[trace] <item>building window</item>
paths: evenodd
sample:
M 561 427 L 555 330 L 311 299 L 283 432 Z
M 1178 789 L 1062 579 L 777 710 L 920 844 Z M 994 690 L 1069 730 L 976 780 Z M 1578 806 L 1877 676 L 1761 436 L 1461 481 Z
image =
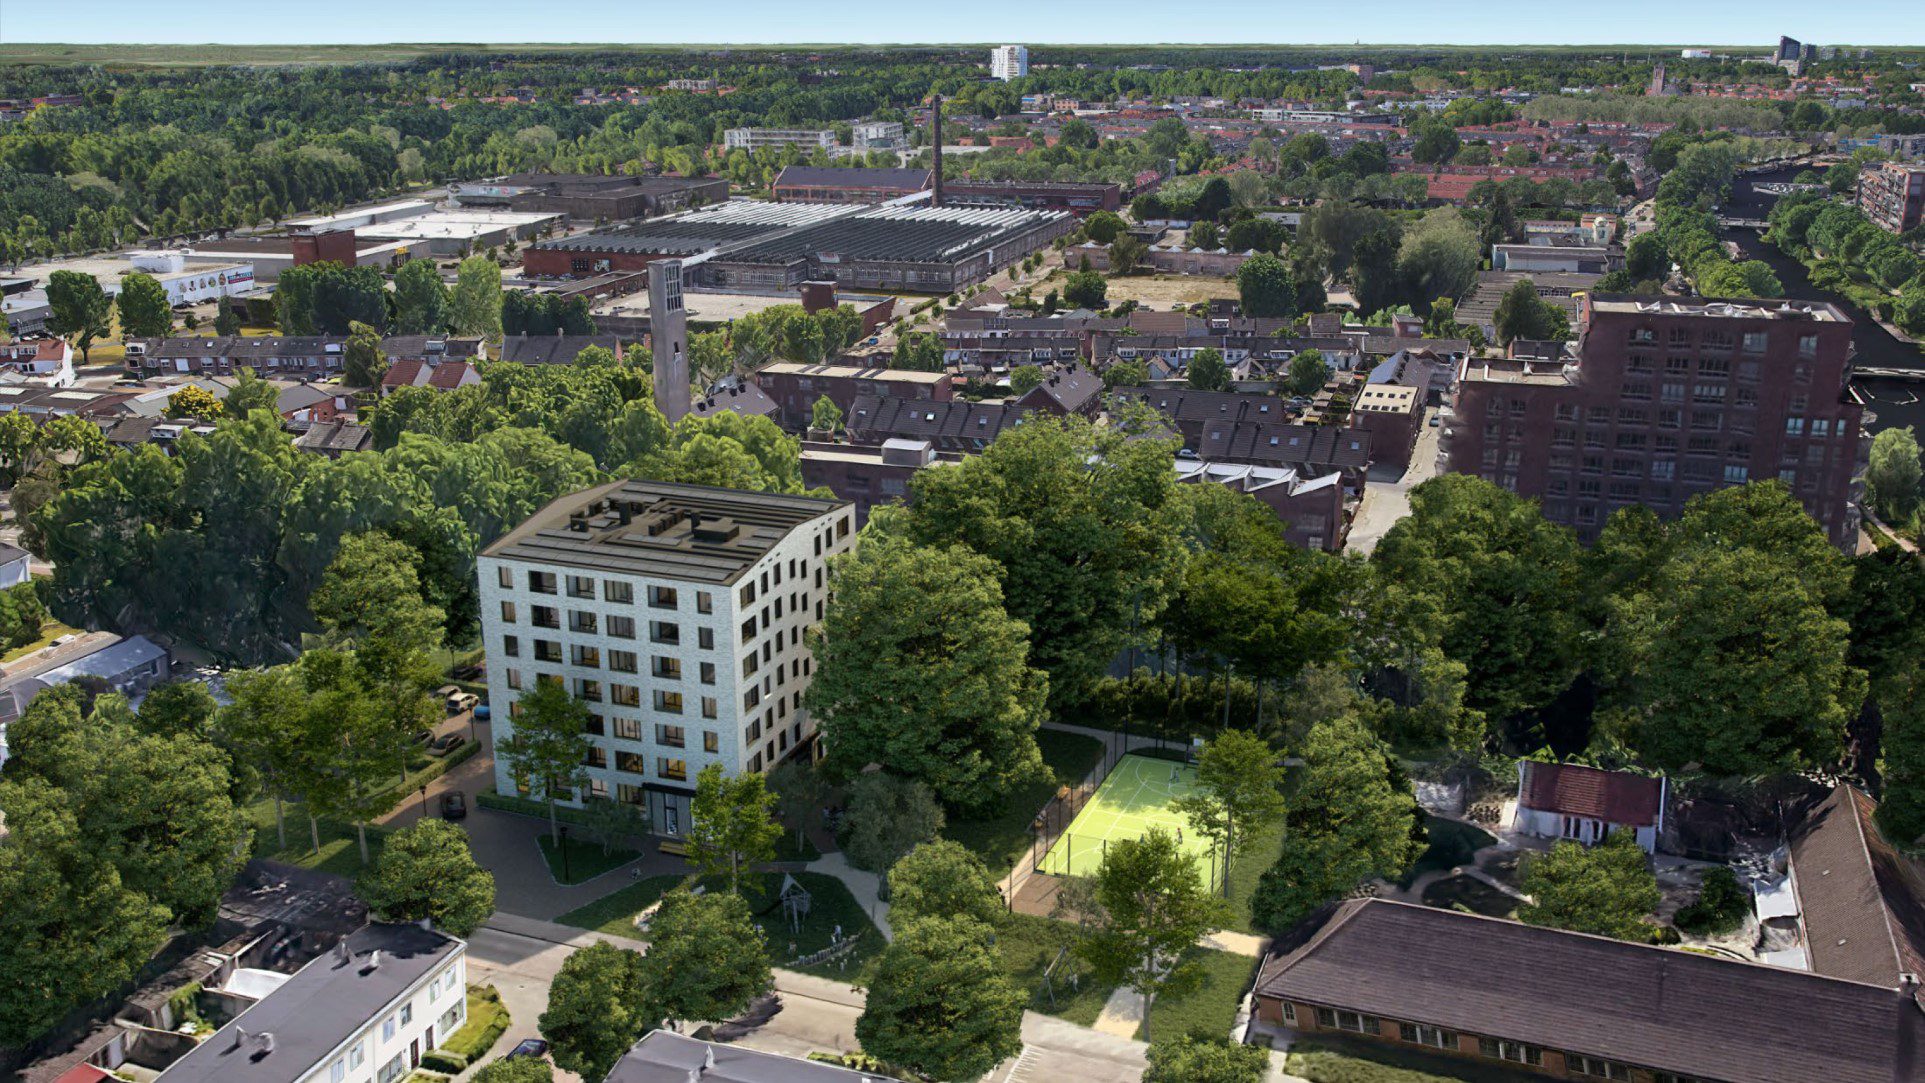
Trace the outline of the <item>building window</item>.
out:
M 656 743 L 664 747 L 680 749 L 686 747 L 685 730 L 681 726 L 662 724 L 658 724 L 655 729 Z
M 707 685 L 712 685 L 716 683 L 716 667 L 714 663 L 708 662 L 700 662 L 698 671 L 700 683 Z
M 592 703 L 601 702 L 602 698 L 601 681 L 586 679 L 577 679 L 576 697 L 584 701 Z
M 697 644 L 699 650 L 714 650 L 714 633 L 711 628 L 698 628 L 697 635 Z
M 533 642 L 535 660 L 545 662 L 560 664 L 563 659 L 560 642 L 556 641 L 538 639 Z
M 536 606 L 531 609 L 531 621 L 536 627 L 559 630 L 561 626 L 560 613 L 556 608 Z
M 347 1068 L 345 1061 L 337 1059 L 330 1067 L 329 1073 L 330 1083 L 341 1083 L 345 1080 Z
M 617 750 L 615 757 L 616 769 L 620 772 L 645 776 L 647 768 L 646 757 L 639 753 Z
M 595 582 L 591 577 L 572 575 L 568 575 L 566 582 L 567 593 L 570 598 L 591 599 L 595 596 Z
M 695 596 L 696 604 L 695 609 L 698 614 L 708 614 L 713 612 L 713 597 L 711 593 L 706 591 L 698 591 Z
M 683 714 L 683 698 L 681 693 L 657 689 L 653 693 L 653 705 L 655 710 L 662 713 Z
M 381 1040 L 385 1042 L 392 1041 L 396 1035 L 398 1026 L 396 1016 L 391 1016 L 383 1021 L 381 1029 Z
M 598 633 L 599 621 L 595 612 L 570 610 L 569 615 L 569 629 L 572 633 L 593 635 Z
M 658 758 L 657 763 L 657 773 L 660 778 L 673 781 L 687 781 L 687 766 L 685 761 L 680 759 Z
M 604 581 L 603 588 L 604 599 L 610 603 L 629 604 L 633 602 L 633 588 L 631 583 L 612 581 Z
M 572 664 L 584 668 L 600 668 L 600 651 L 598 647 L 576 644 L 571 646 Z
M 1763 353 L 1767 348 L 1767 334 L 1762 331 L 1744 332 L 1743 339 L 1743 351 L 1749 353 Z
M 527 575 L 528 589 L 531 593 L 556 594 L 558 589 L 557 576 L 553 573 L 530 570 Z
M 682 676 L 681 660 L 670 656 L 656 655 L 652 657 L 651 674 L 656 678 L 672 680 L 679 680 Z
M 1318 1025 L 1323 1028 L 1345 1030 L 1361 1033 L 1378 1034 L 1381 1030 L 1378 1020 L 1374 1017 L 1350 1011 L 1317 1008 Z
M 632 674 L 638 672 L 638 657 L 636 653 L 629 651 L 611 649 L 608 654 L 608 668 L 616 672 Z
M 501 615 L 502 621 L 506 623 L 514 623 L 517 619 L 516 607 L 513 601 L 505 600 L 500 603 Z
M 519 657 L 519 642 L 517 636 L 504 636 L 502 642 L 502 650 L 505 657 Z
M 351 1047 L 348 1053 L 348 1066 L 351 1071 L 360 1068 L 365 1061 L 366 1051 L 366 1044 L 364 1040 Z
M 640 691 L 638 687 L 631 685 L 615 683 L 610 685 L 610 694 L 611 702 L 618 706 L 637 707 L 641 705 Z
M 1578 1054 L 1566 1054 L 1567 1066 L 1574 1075 L 1629 1082 L 1632 1078 L 1630 1069 L 1625 1065 L 1599 1058 Z
M 650 585 L 648 589 L 648 603 L 650 607 L 661 609 L 678 609 L 678 593 L 675 588 Z
M 400 1078 L 405 1069 L 402 1055 L 398 1054 L 381 1067 L 377 1079 L 377 1083 L 391 1083 Z
M 1288 1025 L 1295 1026 L 1297 1022 L 1297 1015 L 1294 1003 L 1284 1000 L 1281 1004 L 1281 1018 Z
M 1487 1058 L 1504 1060 L 1536 1066 L 1542 1064 L 1542 1054 L 1539 1048 L 1520 1043 L 1490 1038 L 1480 1038 L 1480 1052 Z
M 513 589 L 513 571 L 508 565 L 497 565 L 497 580 L 500 587 L 506 589 Z
M 703 696 L 700 700 L 702 718 L 715 719 L 719 714 L 717 697 Z
M 638 741 L 642 739 L 641 723 L 637 719 L 618 717 L 614 718 L 612 728 L 613 736 L 618 739 Z
M 630 617 L 610 615 L 607 620 L 606 634 L 612 638 L 632 639 L 636 638 L 636 627 L 634 619 Z
M 650 641 L 657 644 L 670 645 L 680 645 L 679 625 L 671 622 L 650 621 Z
M 1457 1043 L 1455 1033 L 1434 1027 L 1420 1024 L 1402 1023 L 1400 1027 L 1400 1036 L 1404 1042 L 1426 1045 L 1441 1049 L 1457 1049 Z
M 719 752 L 719 735 L 713 731 L 703 731 L 703 748 L 704 752 L 712 754 Z

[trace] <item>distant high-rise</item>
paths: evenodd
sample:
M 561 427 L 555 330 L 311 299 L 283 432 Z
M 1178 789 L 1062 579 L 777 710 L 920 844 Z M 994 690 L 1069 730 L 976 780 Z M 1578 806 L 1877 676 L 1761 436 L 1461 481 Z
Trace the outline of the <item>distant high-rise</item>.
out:
M 1800 42 L 1787 36 L 1781 36 L 1774 58 L 1777 61 L 1796 61 L 1802 59 L 1802 46 Z
M 679 259 L 665 259 L 654 262 L 649 268 L 648 285 L 650 304 L 650 341 L 653 364 L 654 397 L 659 410 L 671 424 L 680 421 L 691 409 L 691 384 L 686 348 L 686 313 L 683 301 L 683 265 Z
M 991 50 L 990 69 L 992 77 L 1002 81 L 1006 81 L 1026 77 L 1029 72 L 1029 61 L 1026 45 L 1003 45 Z

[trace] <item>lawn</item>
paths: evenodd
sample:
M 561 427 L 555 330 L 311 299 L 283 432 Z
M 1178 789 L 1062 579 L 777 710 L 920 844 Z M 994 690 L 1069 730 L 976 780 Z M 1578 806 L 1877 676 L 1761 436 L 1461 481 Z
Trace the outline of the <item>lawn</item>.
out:
M 1464 1064 L 1442 1053 L 1431 1053 L 1340 1035 L 1320 1035 L 1314 1039 L 1296 1043 L 1287 1056 L 1287 1071 L 1315 1083 L 1522 1083 L 1542 1077 L 1494 1066 Z
M 1495 844 L 1495 837 L 1472 824 L 1425 814 L 1429 845 L 1400 881 L 1400 885 L 1407 888 L 1425 872 L 1449 869 L 1474 862 L 1476 852 Z
M 1013 790 L 999 815 L 982 819 L 950 819 L 943 833 L 976 853 L 996 876 L 1005 872 L 1030 850 L 1032 839 L 1030 827 L 1036 815 L 1060 787 L 1080 782 L 1093 769 L 1102 753 L 1102 742 L 1086 735 L 1044 729 L 1037 734 L 1037 741 L 1052 778 Z
M 1274 865 L 1281 850 L 1284 836 L 1284 821 L 1280 817 L 1274 821 L 1256 826 L 1249 835 L 1238 841 L 1233 849 L 1229 874 L 1229 901 L 1235 914 L 1230 928 L 1247 933 L 1257 933 L 1250 916 L 1250 903 L 1262 874 Z
M 640 856 L 637 852 L 622 848 L 607 851 L 600 843 L 565 837 L 558 848 L 549 835 L 544 833 L 538 836 L 538 844 L 554 879 L 565 886 L 579 884 L 623 866 Z
M 1065 953 L 1053 976 L 1054 997 L 1052 1001 L 1042 976 L 1059 953 L 1074 942 L 1078 929 L 1073 924 L 1022 914 L 1009 914 L 997 932 L 997 945 L 1003 959 L 1006 972 L 1028 996 L 1030 1010 L 1059 1017 L 1083 1027 L 1094 1023 L 1114 987 L 1097 981 L 1077 956 Z
M 1238 1005 L 1251 982 L 1259 960 L 1249 956 L 1203 948 L 1192 948 L 1184 955 L 1201 963 L 1205 975 L 1203 987 L 1183 999 L 1159 998 L 1151 1009 L 1150 1035 L 1165 1038 L 1200 1030 L 1216 1035 L 1227 1035 L 1234 1024 Z
M 778 901 L 783 874 L 770 872 L 746 875 L 742 891 L 756 922 L 765 929 L 773 965 L 828 977 L 856 981 L 870 960 L 881 951 L 885 943 L 880 933 L 840 879 L 822 873 L 793 873 L 797 882 L 811 893 L 811 909 L 797 930 L 788 928 Z M 557 918 L 558 923 L 630 938 L 645 938 L 633 923 L 634 916 L 658 901 L 668 890 L 694 881 L 694 877 L 664 875 L 645 878 Z M 859 941 L 851 953 L 834 961 L 808 966 L 798 965 L 793 961 L 828 947 L 838 926 Z M 714 877 L 702 882 L 710 892 L 726 890 L 726 879 Z
M 0 664 L 9 663 L 48 646 L 58 637 L 71 634 L 80 634 L 80 631 L 56 620 L 51 619 L 42 623 L 38 638 L 32 642 L 13 649 L 0 656 Z
M 247 812 L 255 830 L 252 856 L 350 878 L 357 878 L 365 868 L 360 861 L 354 826 L 323 818 L 318 823 L 321 845 L 318 851 L 312 848 L 310 826 L 303 808 L 294 802 L 286 806 L 287 849 L 279 849 L 274 824 L 274 806 L 272 800 L 265 800 L 248 807 Z M 388 832 L 377 826 L 368 826 L 367 831 L 370 863 L 377 861 Z

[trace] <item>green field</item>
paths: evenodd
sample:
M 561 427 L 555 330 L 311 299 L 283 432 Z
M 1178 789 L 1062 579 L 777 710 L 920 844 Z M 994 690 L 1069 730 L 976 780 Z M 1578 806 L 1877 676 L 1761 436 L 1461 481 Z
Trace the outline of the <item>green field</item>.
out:
M 1045 856 L 1040 871 L 1055 875 L 1094 876 L 1101 863 L 1106 845 L 1110 840 L 1142 838 L 1154 827 L 1180 840 L 1182 848 L 1194 856 L 1202 870 L 1214 865 L 1213 848 L 1172 805 L 1172 801 L 1196 791 L 1195 769 L 1165 760 L 1132 754 L 1123 757 Z

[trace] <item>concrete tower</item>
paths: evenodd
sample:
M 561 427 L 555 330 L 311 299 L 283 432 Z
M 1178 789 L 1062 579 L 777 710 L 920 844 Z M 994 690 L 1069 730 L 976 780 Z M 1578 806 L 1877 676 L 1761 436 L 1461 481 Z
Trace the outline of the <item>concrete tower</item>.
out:
M 669 259 L 652 262 L 648 269 L 650 325 L 654 396 L 658 408 L 671 425 L 676 423 L 691 410 L 690 377 L 686 349 L 687 343 L 686 316 L 682 292 L 682 264 L 680 260 Z

